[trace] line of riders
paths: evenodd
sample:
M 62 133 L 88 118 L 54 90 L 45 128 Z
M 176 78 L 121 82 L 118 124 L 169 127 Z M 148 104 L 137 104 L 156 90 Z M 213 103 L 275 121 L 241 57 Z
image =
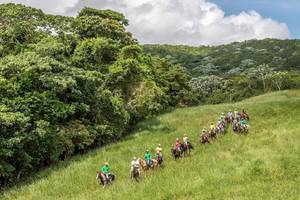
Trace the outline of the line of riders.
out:
M 244 108 L 241 112 L 235 111 L 234 112 L 230 111 L 228 112 L 226 116 L 225 116 L 223 112 L 218 120 L 216 125 L 213 123 L 210 124 L 209 130 L 208 130 L 204 128 L 200 134 L 200 142 L 203 144 L 210 143 L 210 141 L 215 139 L 218 135 L 226 134 L 227 127 L 232 124 L 232 129 L 234 133 L 239 134 L 244 134 L 248 133 L 249 129 L 248 121 L 250 120 L 249 116 L 245 110 Z
M 248 133 L 249 127 L 248 123 L 249 119 L 249 116 L 244 109 L 240 112 L 234 111 L 235 112 L 229 111 L 226 116 L 222 113 L 216 125 L 211 123 L 209 130 L 203 129 L 200 133 L 200 143 L 204 144 L 206 143 L 210 143 L 211 140 L 216 138 L 219 134 L 225 134 L 228 127 L 231 123 L 234 133 L 241 133 L 243 134 Z M 141 167 L 146 177 L 146 172 L 150 169 L 154 169 L 158 167 L 158 166 L 163 167 L 163 162 L 162 145 L 158 144 L 157 148 L 156 146 L 154 157 L 153 158 L 149 150 L 146 150 L 144 157 L 144 159 L 133 157 L 131 162 L 130 175 L 131 179 L 138 182 L 140 177 L 140 169 Z M 183 157 L 190 156 L 193 147 L 188 138 L 186 134 L 184 134 L 183 141 L 182 143 L 179 139 L 180 138 L 176 138 L 175 143 L 171 149 L 171 153 L 174 159 L 176 160 Z M 105 187 L 107 185 L 112 183 L 115 179 L 115 175 L 110 171 L 110 167 L 107 161 L 100 169 L 97 173 L 96 179 Z

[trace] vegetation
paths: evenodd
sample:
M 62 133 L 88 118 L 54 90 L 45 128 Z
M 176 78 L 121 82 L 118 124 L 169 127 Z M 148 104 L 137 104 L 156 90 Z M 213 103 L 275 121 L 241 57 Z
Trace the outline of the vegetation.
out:
M 300 195 L 299 181 L 300 159 L 299 155 L 300 125 L 298 121 L 300 117 L 300 90 L 278 92 L 252 98 L 238 103 L 203 106 L 176 110 L 143 122 L 138 125 L 135 133 L 121 142 L 103 147 L 89 153 L 85 157 L 77 156 L 67 162 L 61 162 L 58 166 L 49 168 L 33 178 L 31 183 L 18 186 L 4 193 L 0 198 L 5 200 L 40 199 L 156 199 L 274 199 L 297 199 Z M 251 118 L 250 125 L 250 133 L 245 136 L 233 134 L 229 128 L 228 134 L 219 138 L 211 145 L 201 145 L 198 141 L 199 131 L 219 117 L 221 112 L 236 109 L 245 108 L 249 113 Z M 130 161 L 133 156 L 143 156 L 144 151 L 149 147 L 152 151 L 159 142 L 163 144 L 165 159 L 165 168 L 154 171 L 150 173 L 138 183 L 131 181 L 129 177 Z M 176 137 L 182 137 L 184 133 L 188 134 L 195 148 L 192 156 L 178 161 L 173 161 L 170 154 L 170 148 Z M 101 188 L 95 179 L 95 173 L 99 166 L 106 161 L 110 163 L 113 171 L 117 176 L 116 182 L 111 186 L 105 189 Z
M 216 103 L 237 101 L 246 98 L 264 93 L 270 91 L 279 91 L 283 89 L 300 88 L 300 40 L 286 40 L 266 39 L 264 40 L 253 40 L 242 42 L 236 42 L 231 44 L 212 47 L 204 46 L 197 47 L 162 45 L 144 45 L 143 47 L 148 54 L 165 58 L 175 64 L 179 64 L 185 68 L 193 78 L 190 82 L 191 89 L 196 95 L 199 102 L 206 103 Z
M 90 8 L 83 8 L 76 18 L 70 17 L 48 15 L 37 9 L 13 4 L 0 4 L 0 148 L 0 187 L 13 183 L 42 168 L 78 153 L 84 153 L 87 149 L 105 144 L 122 138 L 135 123 L 169 108 L 188 104 L 190 91 L 188 83 L 190 79 L 181 67 L 170 64 L 164 60 L 146 55 L 129 32 L 125 32 L 125 26 L 129 24 L 122 14 L 108 10 L 98 10 Z
M 135 38 L 125 29 L 129 22 L 122 14 L 114 11 L 83 8 L 76 17 L 69 17 L 45 14 L 41 10 L 17 4 L 0 4 L 0 150 L 0 189 L 14 184 L 45 167 L 66 159 L 76 154 L 81 154 L 92 148 L 102 146 L 121 139 L 131 131 L 135 124 L 144 119 L 150 118 L 159 113 L 179 106 L 183 107 L 200 103 L 218 103 L 238 101 L 248 97 L 275 90 L 282 90 L 300 87 L 299 67 L 300 63 L 300 45 L 298 40 L 274 40 L 250 41 L 215 47 L 162 46 L 152 45 L 140 46 Z
M 300 40 L 287 40 L 265 39 L 263 40 L 252 40 L 241 42 L 235 42 L 230 44 L 210 47 L 208 46 L 193 47 L 185 46 L 159 45 L 142 45 L 146 52 L 152 55 L 159 56 L 167 58 L 174 63 L 178 63 L 185 67 L 195 77 L 206 75 L 215 75 L 223 77 L 226 77 L 245 72 L 250 68 L 259 66 L 265 64 L 277 71 L 280 70 L 291 70 L 300 71 Z

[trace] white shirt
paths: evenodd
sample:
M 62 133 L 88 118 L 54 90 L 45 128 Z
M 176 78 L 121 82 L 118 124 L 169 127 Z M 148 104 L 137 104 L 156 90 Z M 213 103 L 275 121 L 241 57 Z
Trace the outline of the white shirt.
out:
M 132 168 L 133 167 L 137 167 L 138 168 L 139 167 L 139 163 L 138 160 L 134 161 L 134 159 L 131 163 Z
M 183 141 L 184 143 L 188 143 L 188 137 L 183 137 Z
M 162 148 L 161 147 L 157 147 L 156 150 L 157 151 L 162 152 Z

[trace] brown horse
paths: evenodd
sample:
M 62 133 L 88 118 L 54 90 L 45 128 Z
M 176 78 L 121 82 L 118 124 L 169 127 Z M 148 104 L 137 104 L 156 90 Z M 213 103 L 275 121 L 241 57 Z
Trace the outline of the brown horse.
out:
M 215 128 L 211 130 L 208 136 L 209 137 L 212 139 L 215 139 L 217 135 L 217 128 Z M 201 136 L 202 138 L 202 135 Z
M 182 144 L 181 147 L 183 153 L 183 157 L 190 156 L 191 152 L 191 151 L 193 148 L 193 147 L 189 141 L 187 144 Z
M 176 148 L 171 147 L 173 148 L 171 148 L 171 153 L 174 159 L 175 160 L 176 160 L 182 157 L 182 151 L 181 151 Z
M 138 159 L 139 161 L 139 163 L 144 172 L 144 173 L 146 177 L 146 173 L 149 169 L 145 160 L 143 159 Z M 151 159 L 152 163 L 150 167 L 150 169 L 156 169 L 158 165 L 158 161 L 154 159 Z
M 201 134 L 200 137 L 200 142 L 203 144 L 210 143 L 209 138 L 209 136 L 205 133 L 203 134 Z
M 97 173 L 96 178 L 98 180 L 99 184 L 101 184 L 103 187 L 104 189 L 107 185 L 111 184 L 112 184 L 112 183 L 115 179 L 115 175 L 111 173 L 110 173 L 108 178 L 106 178 L 106 177 L 102 172 L 98 171 L 95 173 Z
M 159 167 L 160 165 L 160 168 L 163 164 L 163 157 L 161 153 L 160 155 L 156 155 L 155 159 L 157 162 Z
M 131 172 L 131 176 L 130 174 L 131 179 L 136 181 L 137 183 L 139 181 L 140 175 L 139 168 L 138 167 L 134 167 L 132 171 Z

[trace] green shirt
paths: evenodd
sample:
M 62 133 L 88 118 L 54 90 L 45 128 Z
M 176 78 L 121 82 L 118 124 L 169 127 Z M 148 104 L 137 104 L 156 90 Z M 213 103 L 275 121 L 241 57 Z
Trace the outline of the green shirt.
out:
M 146 153 L 145 156 L 146 161 L 147 160 L 151 160 L 151 154 L 150 153 Z
M 244 119 L 240 121 L 240 124 L 243 125 L 247 125 L 247 120 Z
M 110 169 L 110 167 L 105 165 L 104 166 L 103 165 L 101 169 L 102 173 L 107 174 L 109 173 Z

